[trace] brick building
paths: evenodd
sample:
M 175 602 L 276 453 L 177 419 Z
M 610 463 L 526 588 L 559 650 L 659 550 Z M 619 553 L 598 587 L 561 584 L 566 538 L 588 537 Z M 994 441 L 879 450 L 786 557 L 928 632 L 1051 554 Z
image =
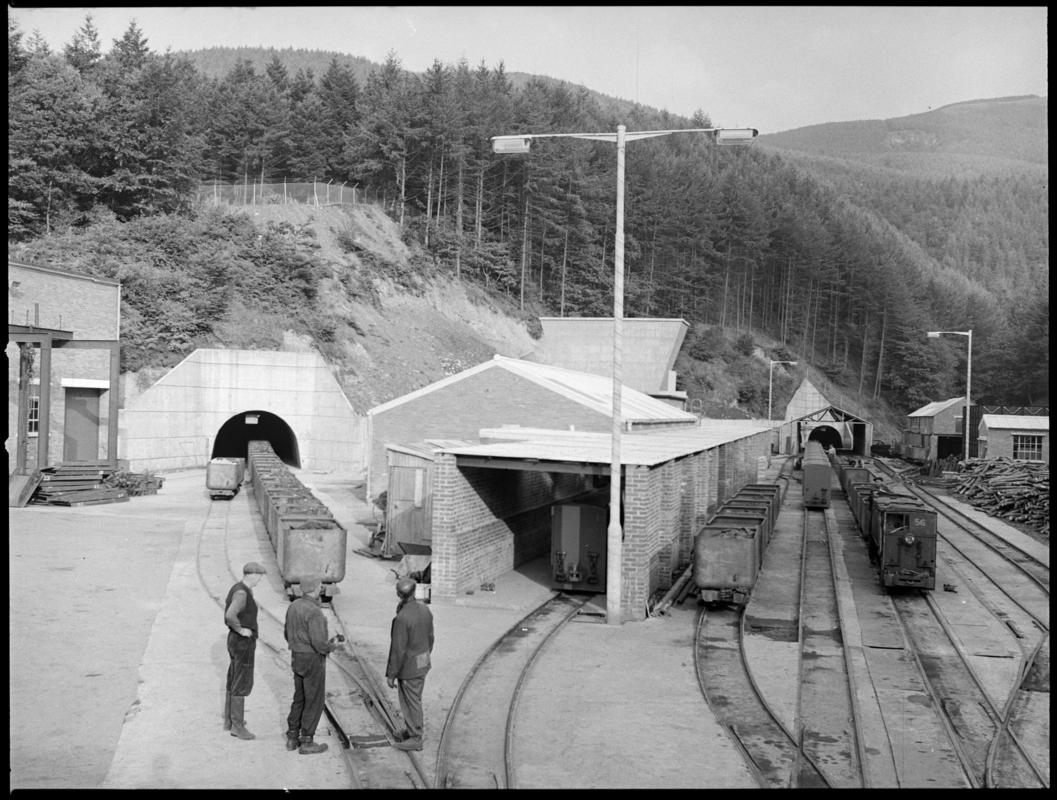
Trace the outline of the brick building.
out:
M 9 338 L 7 348 L 9 381 L 8 450 L 9 475 L 27 474 L 40 467 L 58 463 L 105 461 L 116 466 L 117 458 L 120 311 L 121 291 L 119 282 L 54 269 L 8 261 L 8 289 Z
M 368 443 L 367 493 L 373 499 L 388 488 L 386 444 L 419 442 L 434 438 L 476 440 L 479 429 L 514 424 L 531 427 L 582 431 L 609 432 L 612 427 L 612 378 L 499 356 L 368 410 Z M 629 428 L 695 425 L 698 417 L 625 386 L 621 393 L 622 417 Z
M 454 596 L 529 561 L 548 555 L 551 544 L 551 509 L 553 504 L 609 488 L 611 438 L 603 433 L 511 429 L 481 431 L 482 444 L 441 447 L 436 453 L 432 507 L 432 590 L 437 596 Z M 619 568 L 621 585 L 619 615 L 624 620 L 644 619 L 650 597 L 671 587 L 675 573 L 691 560 L 694 533 L 719 504 L 746 484 L 758 481 L 758 470 L 769 449 L 771 433 L 766 421 L 736 420 L 703 420 L 699 426 L 680 429 L 633 431 L 622 436 L 623 543 L 619 566 L 609 560 L 607 571 Z

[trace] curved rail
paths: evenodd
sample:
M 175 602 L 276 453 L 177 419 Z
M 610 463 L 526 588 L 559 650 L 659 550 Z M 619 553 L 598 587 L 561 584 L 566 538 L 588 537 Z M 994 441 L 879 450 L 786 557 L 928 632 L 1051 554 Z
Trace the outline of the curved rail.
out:
M 761 696 L 748 668 L 742 643 L 742 613 L 728 609 L 713 611 L 702 609 L 699 615 L 695 637 L 695 667 L 702 694 L 719 722 L 745 757 L 762 788 L 791 788 L 795 786 L 829 787 L 830 783 L 814 762 L 802 749 L 796 737 L 781 723 Z M 717 623 L 714 630 L 707 630 L 714 616 Z
M 477 660 L 464 679 L 454 699 L 444 723 L 439 741 L 434 788 L 512 788 L 511 779 L 515 777 L 511 764 L 513 716 L 525 677 L 541 650 L 560 628 L 574 616 L 591 598 L 575 599 L 557 592 L 499 637 Z
M 985 785 L 989 788 L 1023 788 L 1023 772 L 1019 770 L 1014 772 L 1019 781 L 1015 786 L 1004 786 L 1005 781 L 1011 783 L 1007 777 L 1008 767 L 1004 764 L 998 763 L 1007 738 L 1027 763 L 1041 788 L 1050 788 L 1048 762 L 1045 768 L 1037 762 L 1032 750 L 1024 745 L 1012 729 L 1015 711 L 1020 695 L 1025 693 L 1024 687 L 1041 655 L 1049 651 L 1049 638 L 1048 634 L 1038 642 L 1030 656 L 1025 662 L 1018 681 L 1017 691 L 1011 693 L 1009 700 L 1001 712 L 1001 726 L 992 741 L 987 757 Z
M 561 630 L 572 620 L 583 606 L 589 601 L 586 597 L 583 602 L 574 608 L 547 633 L 542 642 L 535 648 L 525 665 L 518 679 L 510 702 L 505 733 L 504 758 L 506 769 L 506 784 L 508 788 L 517 788 L 516 771 L 516 762 L 514 758 L 514 729 L 517 711 L 523 687 L 536 661 L 547 645 L 555 636 Z

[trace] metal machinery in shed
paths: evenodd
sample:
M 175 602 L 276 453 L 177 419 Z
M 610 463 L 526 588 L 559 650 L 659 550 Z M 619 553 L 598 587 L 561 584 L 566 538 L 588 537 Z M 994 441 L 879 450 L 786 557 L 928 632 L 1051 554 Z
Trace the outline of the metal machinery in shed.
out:
M 608 493 L 596 493 L 574 502 L 559 503 L 551 506 L 551 586 L 557 589 L 605 593 L 606 587 L 608 504 Z

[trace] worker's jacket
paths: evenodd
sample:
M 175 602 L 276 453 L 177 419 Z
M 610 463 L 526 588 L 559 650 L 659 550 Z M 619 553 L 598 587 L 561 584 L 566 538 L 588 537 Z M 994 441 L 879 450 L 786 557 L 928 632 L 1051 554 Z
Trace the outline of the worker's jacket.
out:
M 430 610 L 426 605 L 410 597 L 401 603 L 392 622 L 391 635 L 391 643 L 385 677 L 406 680 L 425 676 L 431 667 L 430 656 L 434 642 L 433 618 Z

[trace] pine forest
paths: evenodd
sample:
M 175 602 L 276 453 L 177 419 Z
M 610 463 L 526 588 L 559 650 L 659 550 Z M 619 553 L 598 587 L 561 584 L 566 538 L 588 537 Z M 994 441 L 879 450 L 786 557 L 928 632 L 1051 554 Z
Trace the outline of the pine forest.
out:
M 506 296 L 520 309 L 551 315 L 611 316 L 617 155 L 612 143 L 558 137 L 540 139 L 524 154 L 493 154 L 490 137 L 501 134 L 670 130 L 714 127 L 705 110 L 683 118 L 547 78 L 508 75 L 502 66 L 434 63 L 423 75 L 408 72 L 395 52 L 376 67 L 336 54 L 270 51 L 236 52 L 232 63 L 196 62 L 193 54 L 154 53 L 134 22 L 107 50 L 88 19 L 61 54 L 9 24 L 9 246 L 46 248 L 82 239 L 97 245 L 77 268 L 124 282 L 129 318 L 127 368 L 158 344 L 188 352 L 230 302 L 255 300 L 275 308 L 313 305 L 319 266 L 286 251 L 281 231 L 263 241 L 199 200 L 210 193 L 309 183 L 378 203 L 438 269 Z M 852 162 L 840 149 L 793 152 L 791 143 L 725 149 L 706 134 L 682 133 L 627 143 L 624 220 L 625 315 L 685 318 L 692 326 L 687 346 L 705 351 L 710 327 L 765 335 L 807 358 L 831 378 L 905 411 L 964 392 L 964 340 L 927 340 L 926 330 L 973 330 L 973 400 L 996 404 L 1036 404 L 1048 398 L 1048 178 L 1045 161 L 1020 168 L 972 152 L 933 173 L 882 160 Z M 253 280 L 237 276 L 239 263 L 253 265 Z

